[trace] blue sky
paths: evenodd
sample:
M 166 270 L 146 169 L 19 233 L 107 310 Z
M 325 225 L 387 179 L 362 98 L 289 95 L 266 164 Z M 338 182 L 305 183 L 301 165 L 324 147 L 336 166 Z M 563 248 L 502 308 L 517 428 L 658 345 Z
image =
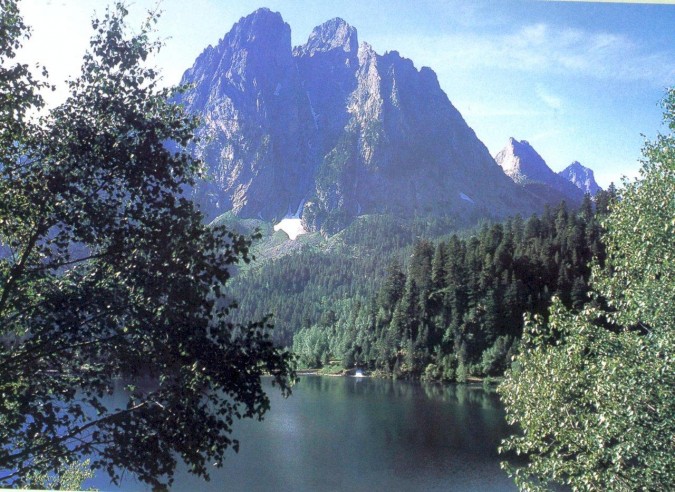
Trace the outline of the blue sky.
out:
M 556 172 L 575 160 L 594 169 L 601 187 L 624 176 L 636 176 L 644 136 L 652 139 L 661 128 L 661 109 L 658 104 L 667 86 L 675 85 L 675 3 L 631 3 L 483 0 L 393 0 L 383 1 L 355 0 L 324 1 L 294 0 L 162 0 L 158 36 L 166 40 L 166 45 L 156 60 L 168 84 L 178 83 L 183 72 L 207 45 L 217 43 L 239 18 L 263 6 L 279 12 L 291 27 L 294 46 L 305 42 L 313 27 L 335 17 L 341 17 L 358 29 L 359 40 L 369 42 L 379 54 L 393 49 L 414 62 L 416 67 L 429 66 L 437 73 L 441 87 L 494 156 L 512 138 L 528 140 Z M 40 60 L 50 70 L 50 80 L 57 84 L 76 73 L 89 36 L 89 20 L 94 10 L 101 12 L 109 2 L 105 0 L 21 0 L 26 22 L 34 27 L 34 35 L 25 48 L 24 60 Z M 138 25 L 146 10 L 155 6 L 156 0 L 131 0 L 131 25 Z M 50 96 L 55 103 L 64 94 L 61 90 Z

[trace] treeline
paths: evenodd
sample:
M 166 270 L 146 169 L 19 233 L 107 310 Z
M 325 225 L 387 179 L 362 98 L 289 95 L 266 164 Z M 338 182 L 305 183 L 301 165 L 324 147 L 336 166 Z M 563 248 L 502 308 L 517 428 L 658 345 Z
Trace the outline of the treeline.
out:
M 329 306 L 318 323 L 300 330 L 293 339 L 293 347 L 302 365 L 316 367 L 336 359 L 341 360 L 345 368 L 357 366 L 396 376 L 462 382 L 469 375 L 497 375 L 503 372 L 517 347 L 522 331 L 524 312 L 545 315 L 553 295 L 558 296 L 568 307 L 579 308 L 586 302 L 591 259 L 603 263 L 605 254 L 600 238 L 599 216 L 605 213 L 612 191 L 602 193 L 597 197 L 595 206 L 588 197 L 578 210 L 570 211 L 564 203 L 555 208 L 547 208 L 543 214 L 525 220 L 518 216 L 503 223 L 484 226 L 470 238 L 455 237 L 435 243 L 425 240 L 418 241 L 404 265 L 393 261 L 377 294 L 367 299 L 349 298 Z

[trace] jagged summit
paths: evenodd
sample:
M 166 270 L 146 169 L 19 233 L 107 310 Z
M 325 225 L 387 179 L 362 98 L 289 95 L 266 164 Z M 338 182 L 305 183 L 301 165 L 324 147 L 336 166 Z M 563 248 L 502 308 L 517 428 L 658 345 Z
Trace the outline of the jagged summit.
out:
M 357 30 L 341 18 L 334 18 L 314 28 L 306 44 L 295 49 L 293 53 L 297 56 L 307 55 L 312 56 L 318 52 L 324 52 L 339 49 L 349 53 L 356 53 L 358 50 L 358 39 Z
M 500 165 L 506 174 L 519 184 L 525 184 L 529 182 L 544 182 L 548 181 L 553 173 L 544 160 L 529 143 L 526 139 L 519 141 L 510 136 L 508 143 L 495 157 L 496 162 Z
M 537 191 L 538 195 L 547 191 L 540 189 L 542 185 L 558 192 L 551 194 L 549 200 L 553 202 L 565 199 L 574 203 L 579 203 L 584 196 L 580 189 L 552 170 L 538 152 L 525 140 L 519 141 L 512 136 L 505 147 L 495 156 L 495 160 L 515 183 L 528 187 L 533 192 Z
M 228 95 L 232 90 L 241 92 L 246 91 L 254 80 L 254 73 L 262 70 L 267 63 L 277 66 L 293 59 L 288 52 L 291 45 L 291 33 L 290 26 L 282 20 L 281 14 L 262 7 L 249 15 L 240 19 L 215 47 L 209 46 L 199 56 L 192 67 L 184 73 L 182 81 L 200 85 L 208 84 L 213 92 L 210 96 L 222 97 Z M 202 91 L 196 91 L 192 95 L 208 96 Z
M 259 27 L 276 25 L 280 24 L 285 24 L 280 12 L 276 12 L 266 7 L 260 7 L 248 15 L 241 17 L 238 22 L 234 25 L 232 30 L 236 30 L 237 27 L 243 25 L 255 26 Z
M 574 161 L 562 171 L 557 173 L 575 185 L 585 193 L 589 193 L 591 196 L 595 196 L 596 193 L 602 189 L 595 180 L 594 173 L 592 169 L 584 166 L 577 161 Z
M 439 215 L 503 217 L 517 213 L 533 213 L 543 202 L 508 179 L 440 87 L 436 74 L 428 67 L 418 70 L 412 61 L 393 51 L 380 55 L 367 43 L 359 41 L 356 29 L 340 18 L 332 19 L 315 28 L 304 45 L 291 48 L 290 28 L 279 14 L 264 8 L 239 20 L 217 45 L 206 49 L 182 79 L 193 87 L 177 99 L 189 111 L 202 117 L 193 152 L 206 163 L 209 179 L 197 184 L 193 194 L 209 219 L 230 210 L 236 215 L 277 221 L 296 208 L 306 230 L 320 230 L 329 233 L 342 229 L 360 214 L 389 213 L 401 216 Z
M 198 185 L 195 191 L 195 198 L 210 219 L 228 210 L 250 217 L 281 218 L 288 206 L 295 207 L 311 190 L 313 160 L 306 149 L 313 133 L 309 105 L 292 53 L 290 26 L 284 22 L 280 14 L 266 9 L 260 9 L 238 21 L 214 48 L 207 49 L 184 74 L 183 82 L 194 86 L 178 99 L 189 111 L 202 117 L 204 123 L 195 131 L 199 142 L 192 151 L 208 165 L 209 179 Z
M 229 46 L 240 48 L 247 45 L 272 41 L 278 37 L 288 35 L 290 41 L 290 26 L 283 19 L 280 13 L 271 11 L 269 8 L 260 8 L 249 15 L 241 18 L 233 27 L 227 37 Z

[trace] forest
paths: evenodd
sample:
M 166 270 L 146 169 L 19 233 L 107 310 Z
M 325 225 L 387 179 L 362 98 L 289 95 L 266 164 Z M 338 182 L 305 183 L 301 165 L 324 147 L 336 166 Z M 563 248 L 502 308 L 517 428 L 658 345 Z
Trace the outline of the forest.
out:
M 587 197 L 578 209 L 571 209 L 563 202 L 527 219 L 517 216 L 502 222 L 483 223 L 468 229 L 456 228 L 452 235 L 441 236 L 442 227 L 449 224 L 427 223 L 407 227 L 387 217 L 369 217 L 343 231 L 339 247 L 319 249 L 307 247 L 297 253 L 266 262 L 259 268 L 250 268 L 232 280 L 232 296 L 241 301 L 235 316 L 254 318 L 273 312 L 276 342 L 292 346 L 301 368 L 319 368 L 328 364 L 341 364 L 344 369 L 359 368 L 392 377 L 444 381 L 465 381 L 468 376 L 497 376 L 503 373 L 517 349 L 525 313 L 546 315 L 554 295 L 569 307 L 578 309 L 586 303 L 592 261 L 602 265 L 604 258 L 600 221 L 617 193 L 613 186 L 593 198 Z
M 293 349 L 303 365 L 314 367 L 339 358 L 345 368 L 357 366 L 395 376 L 447 381 L 465 381 L 468 375 L 493 376 L 503 373 L 515 352 L 522 330 L 524 312 L 545 315 L 553 296 L 559 297 L 566 306 L 579 308 L 586 302 L 591 261 L 604 262 L 604 249 L 600 239 L 600 225 L 591 201 L 588 197 L 579 210 L 570 211 L 563 203 L 525 221 L 519 217 L 480 228 L 475 235 L 465 239 L 453 236 L 447 241 L 432 242 L 427 240 L 416 242 L 405 266 L 395 263 L 390 264 L 387 275 L 378 292 L 367 301 L 327 311 L 319 323 L 299 331 L 294 338 Z

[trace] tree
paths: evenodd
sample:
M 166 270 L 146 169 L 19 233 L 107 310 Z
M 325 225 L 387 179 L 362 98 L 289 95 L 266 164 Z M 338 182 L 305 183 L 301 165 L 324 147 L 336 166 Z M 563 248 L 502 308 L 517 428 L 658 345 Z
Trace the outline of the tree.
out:
M 406 278 L 405 274 L 402 271 L 400 265 L 396 262 L 392 262 L 388 267 L 387 277 L 379 293 L 378 300 L 380 305 L 388 314 L 392 313 L 396 305 L 403 295 Z
M 607 253 L 605 268 L 595 265 L 591 292 L 596 302 L 575 313 L 554 301 L 547 324 L 540 317 L 528 322 L 522 342 L 523 349 L 500 389 L 506 407 L 508 422 L 521 426 L 523 433 L 505 440 L 504 449 L 528 455 L 526 466 L 507 467 L 519 486 L 529 491 L 549 483 L 563 483 L 575 490 L 669 490 L 675 488 L 675 338 L 673 331 L 675 319 L 675 139 L 671 133 L 659 137 L 643 149 L 644 160 L 639 180 L 625 183 L 618 200 L 610 201 L 610 214 L 604 222 Z M 671 131 L 675 129 L 675 90 L 670 89 L 664 103 L 666 119 Z
M 189 471 L 208 479 L 207 464 L 223 462 L 227 448 L 239 448 L 231 433 L 234 418 L 261 418 L 270 406 L 260 382 L 264 372 L 287 394 L 292 375 L 290 354 L 272 345 L 267 320 L 234 325 L 227 316 L 235 305 L 224 300 L 223 288 L 235 263 L 249 260 L 250 239 L 218 226 L 204 226 L 201 214 L 183 193 L 197 178 L 201 164 L 184 151 L 197 122 L 170 102 L 175 90 L 158 88 L 158 74 L 144 62 L 160 45 L 150 38 L 156 17 L 152 14 L 137 34 L 129 35 L 125 24 L 126 9 L 120 2 L 92 24 L 95 31 L 79 77 L 69 83 L 70 97 L 35 123 L 29 116 L 41 107 L 40 83 L 33 79 L 25 65 L 13 64 L 14 53 L 27 34 L 14 0 L 0 0 L 0 285 L 0 486 L 25 484 L 41 474 L 62 471 L 89 458 L 94 469 L 104 469 L 117 482 L 123 469 L 156 488 L 170 484 L 178 458 L 186 463 Z M 122 376 L 128 396 L 126 404 L 118 409 L 107 400 L 117 382 Z
M 28 478 L 28 482 L 35 484 L 42 489 L 49 490 L 83 490 L 83 483 L 87 480 L 95 477 L 95 473 L 90 469 L 90 460 L 88 459 L 83 462 L 73 462 L 66 465 L 60 470 L 58 474 L 50 474 L 43 471 L 30 471 Z

